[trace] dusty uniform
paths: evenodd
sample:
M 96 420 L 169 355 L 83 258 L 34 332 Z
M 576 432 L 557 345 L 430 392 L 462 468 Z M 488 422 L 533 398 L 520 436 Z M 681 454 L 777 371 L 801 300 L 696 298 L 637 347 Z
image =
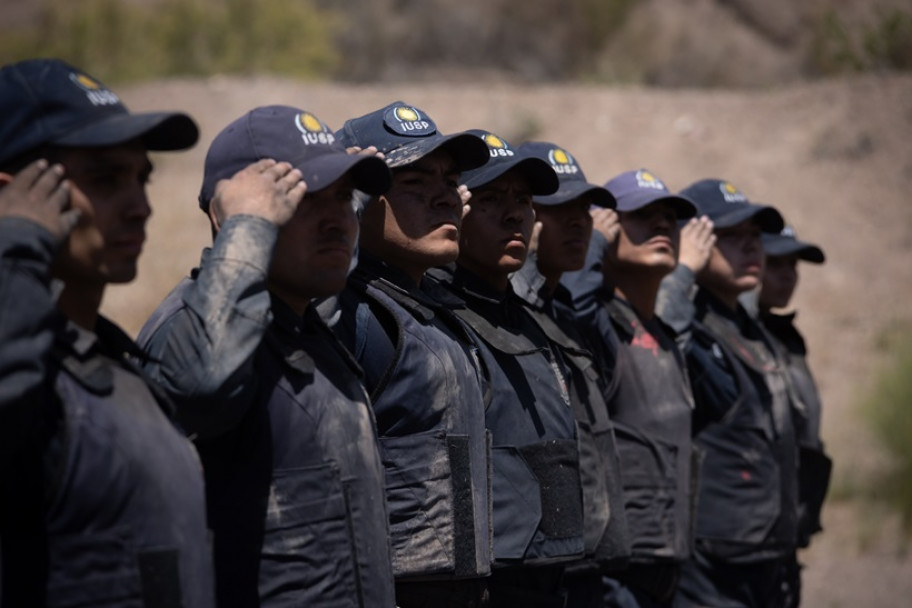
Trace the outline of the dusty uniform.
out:
M 679 576 L 680 566 L 692 552 L 694 490 L 698 473 L 698 460 L 692 446 L 692 422 L 694 403 L 682 356 L 675 343 L 672 331 L 657 318 L 643 321 L 629 304 L 591 280 L 591 272 L 565 274 L 564 280 L 584 313 L 581 318 L 615 360 L 616 390 L 609 399 L 609 410 L 614 423 L 620 457 L 626 514 L 631 536 L 631 556 L 628 568 L 607 578 L 606 606 L 647 606 L 670 605 Z M 587 268 L 591 268 L 593 259 L 601 259 L 600 239 L 590 247 Z
M 582 557 L 585 549 L 578 435 L 566 380 L 567 368 L 550 348 L 547 338 L 514 293 L 498 294 L 484 282 L 462 268 L 432 269 L 431 274 L 465 301 L 465 307 L 454 310 L 480 339 L 482 361 L 488 375 L 490 399 L 483 419 L 493 438 L 493 480 L 492 489 L 495 568 L 491 580 L 492 605 L 563 606 L 564 598 L 559 587 L 564 563 Z
M 510 277 L 514 290 L 526 303 L 529 311 L 547 337 L 552 348 L 560 353 L 569 368 L 567 377 L 570 398 L 577 421 L 580 444 L 581 480 L 583 493 L 585 554 L 583 559 L 568 565 L 562 584 L 568 588 L 568 606 L 602 606 L 602 572 L 626 568 L 630 553 L 630 533 L 624 505 L 621 471 L 614 426 L 609 414 L 608 404 L 619 389 L 614 366 L 598 344 L 589 342 L 584 335 L 585 328 L 575 319 L 568 289 L 559 284 L 552 295 L 545 294 L 544 278 L 537 270 L 535 256 L 530 255 L 522 269 Z
M 211 250 L 205 250 L 199 268 L 173 290 L 143 328 L 140 338 L 150 356 L 148 370 L 177 400 L 179 417 L 196 438 L 206 472 L 209 516 L 213 531 L 219 606 L 393 606 L 394 600 L 381 462 L 376 443 L 373 417 L 355 364 L 311 307 L 302 318 L 266 291 L 267 267 L 278 229 L 262 218 L 240 215 L 227 219 Z
M 49 273 L 54 245 L 48 232 L 35 224 L 18 218 L 0 219 L 0 549 L 2 604 L 12 606 L 94 606 L 143 607 L 214 606 L 212 570 L 201 467 L 195 450 L 170 421 L 170 403 L 154 391 L 127 358 L 140 353 L 131 340 L 105 318 L 99 318 L 94 334 L 67 321 L 55 311 L 49 287 Z
M 800 452 L 799 494 L 800 498 L 799 525 L 799 546 L 808 547 L 811 536 L 821 530 L 820 513 L 828 488 L 832 464 L 824 449 L 820 434 L 821 408 L 820 396 L 806 358 L 807 353 L 804 340 L 794 325 L 794 314 L 782 315 L 763 313 L 760 317 L 761 322 L 771 336 L 786 367 L 791 385 L 793 401 L 795 405 L 796 427 Z
M 676 290 L 678 295 L 664 300 L 663 317 L 684 332 L 688 367 L 698 410 L 699 431 L 695 441 L 705 453 L 698 496 L 695 555 L 684 567 L 677 600 L 683 606 L 696 606 L 728 601 L 741 606 L 769 606 L 782 604 L 783 565 L 794 553 L 797 540 L 798 504 L 798 447 L 786 375 L 763 328 L 741 308 L 731 312 L 704 290 L 699 290 L 692 304 L 684 294 L 686 281 L 677 270 L 663 287 Z
M 476 351 L 466 331 L 445 305 L 429 295 L 435 286 L 425 282 L 420 288 L 399 271 L 362 251 L 358 266 L 338 299 L 334 331 L 362 364 L 376 419 L 386 478 L 386 490 L 398 604 L 405 606 L 469 605 L 487 600 L 484 579 L 490 572 L 491 548 L 488 458 L 490 441 L 484 427 L 484 398 Z

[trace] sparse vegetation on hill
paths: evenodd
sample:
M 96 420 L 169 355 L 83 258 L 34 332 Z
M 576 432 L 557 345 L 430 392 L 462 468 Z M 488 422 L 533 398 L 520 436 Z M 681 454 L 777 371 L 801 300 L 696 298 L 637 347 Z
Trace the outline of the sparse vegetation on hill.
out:
M 40 55 L 64 56 L 107 81 L 141 80 L 166 76 L 268 73 L 299 78 L 361 82 L 433 82 L 442 78 L 462 81 L 504 79 L 532 82 L 576 81 L 644 83 L 662 86 L 763 86 L 869 70 L 912 70 L 912 7 L 900 0 L 820 0 L 809 4 L 787 0 L 690 0 L 683 2 L 645 0 L 4 0 L 4 19 L 0 21 L 0 62 Z
M 890 463 L 883 472 L 869 481 L 866 494 L 881 500 L 901 514 L 903 528 L 912 541 L 912 486 L 909 482 L 912 478 L 912 327 L 905 327 L 898 331 L 892 331 L 881 339 L 879 345 L 888 355 L 889 364 L 879 373 L 864 406 L 865 411 L 882 448 L 890 457 Z
M 332 43 L 338 20 L 333 13 L 320 9 L 310 0 L 287 2 L 244 0 L 159 0 L 145 3 L 120 0 L 44 0 L 28 26 L 2 32 L 0 39 L 0 58 L 6 61 L 37 56 L 59 56 L 109 82 L 139 80 L 173 76 L 193 76 L 223 73 L 250 74 L 262 72 L 282 74 L 293 77 L 326 77 L 338 64 L 339 57 Z

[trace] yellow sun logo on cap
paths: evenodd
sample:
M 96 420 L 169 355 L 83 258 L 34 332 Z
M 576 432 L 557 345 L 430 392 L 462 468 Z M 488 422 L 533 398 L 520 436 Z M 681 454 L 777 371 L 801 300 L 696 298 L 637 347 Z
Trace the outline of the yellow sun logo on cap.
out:
M 505 142 L 498 137 L 489 133 L 484 135 L 483 139 L 488 146 L 492 148 L 506 148 Z
M 728 182 L 726 182 L 723 186 L 724 191 L 728 194 L 732 194 L 733 195 L 738 193 L 738 189 L 735 186 Z
M 78 74 L 74 77 L 78 84 L 87 89 L 92 90 L 96 90 L 102 87 L 98 82 L 87 76 L 83 74 Z
M 653 175 L 647 171 L 641 171 L 638 176 L 640 180 L 648 182 L 654 182 L 658 180 Z
M 321 122 L 314 115 L 306 112 L 300 114 L 299 120 L 304 129 L 311 132 L 320 132 L 324 130 Z
M 406 107 L 397 107 L 395 110 L 395 114 L 398 119 L 405 122 L 411 122 L 418 121 L 420 117 L 416 111 L 412 108 Z
M 571 161 L 569 156 L 564 150 L 557 148 L 559 149 L 554 149 L 552 154 L 555 162 L 559 164 L 569 164 Z

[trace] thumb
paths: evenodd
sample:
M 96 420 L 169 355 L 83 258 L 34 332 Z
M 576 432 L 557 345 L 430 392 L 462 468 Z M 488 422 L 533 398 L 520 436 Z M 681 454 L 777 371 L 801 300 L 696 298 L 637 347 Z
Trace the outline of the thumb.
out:
M 80 209 L 69 209 L 61 214 L 59 217 L 60 232 L 61 240 L 65 239 L 73 230 L 78 222 L 82 214 Z

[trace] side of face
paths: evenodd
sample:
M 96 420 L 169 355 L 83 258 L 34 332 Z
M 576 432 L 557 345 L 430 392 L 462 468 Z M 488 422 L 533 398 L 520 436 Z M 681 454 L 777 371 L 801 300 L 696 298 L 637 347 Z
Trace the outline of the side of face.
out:
M 138 142 L 103 148 L 84 148 L 56 149 L 53 160 L 62 164 L 72 185 L 70 203 L 72 207 L 81 210 L 80 219 L 55 259 L 53 274 L 65 282 L 98 285 L 129 282 L 136 277 L 137 263 L 145 241 L 145 226 L 151 212 L 146 190 L 152 168 L 144 146 Z
M 583 196 L 559 205 L 534 205 L 535 219 L 542 224 L 538 242 L 537 261 L 540 272 L 547 277 L 583 268 L 593 227 L 593 219 L 589 212 L 590 202 L 589 197 Z
M 360 243 L 365 250 L 393 265 L 409 271 L 415 270 L 419 274 L 432 267 L 449 263 L 455 260 L 459 253 L 459 234 L 462 218 L 462 203 L 458 190 L 459 170 L 451 155 L 444 150 L 439 149 L 413 163 L 393 170 L 393 182 L 389 192 L 368 202 L 361 220 L 362 229 Z
M 616 269 L 630 269 L 640 272 L 653 270 L 663 275 L 671 272 L 676 267 L 679 247 L 679 229 L 677 225 L 677 214 L 671 205 L 663 201 L 658 201 L 635 210 L 618 212 L 620 229 L 615 250 L 609 256 L 609 264 Z
M 764 260 L 761 237 L 761 229 L 754 219 L 750 219 L 733 226 L 715 229 L 717 239 L 709 261 L 698 277 L 701 283 L 713 289 L 726 294 L 737 294 L 754 289 L 759 286 L 763 270 Z
M 795 254 L 778 256 L 766 256 L 766 260 L 758 302 L 761 309 L 766 310 L 773 308 L 784 308 L 788 306 L 798 282 L 799 277 L 797 267 L 799 257 Z
M 460 245 L 459 264 L 495 285 L 502 285 L 507 281 L 509 273 L 517 271 L 522 267 L 528 252 L 528 245 L 535 219 L 530 186 L 520 173 L 511 170 L 491 182 L 472 191 L 469 213 L 464 217 Z
M 354 182 L 346 175 L 329 186 L 315 193 L 308 192 L 298 206 L 292 219 L 280 228 L 269 275 L 269 285 L 271 290 L 291 301 L 308 300 L 338 293 L 345 285 L 355 247 L 358 240 L 358 221 L 353 202 Z

